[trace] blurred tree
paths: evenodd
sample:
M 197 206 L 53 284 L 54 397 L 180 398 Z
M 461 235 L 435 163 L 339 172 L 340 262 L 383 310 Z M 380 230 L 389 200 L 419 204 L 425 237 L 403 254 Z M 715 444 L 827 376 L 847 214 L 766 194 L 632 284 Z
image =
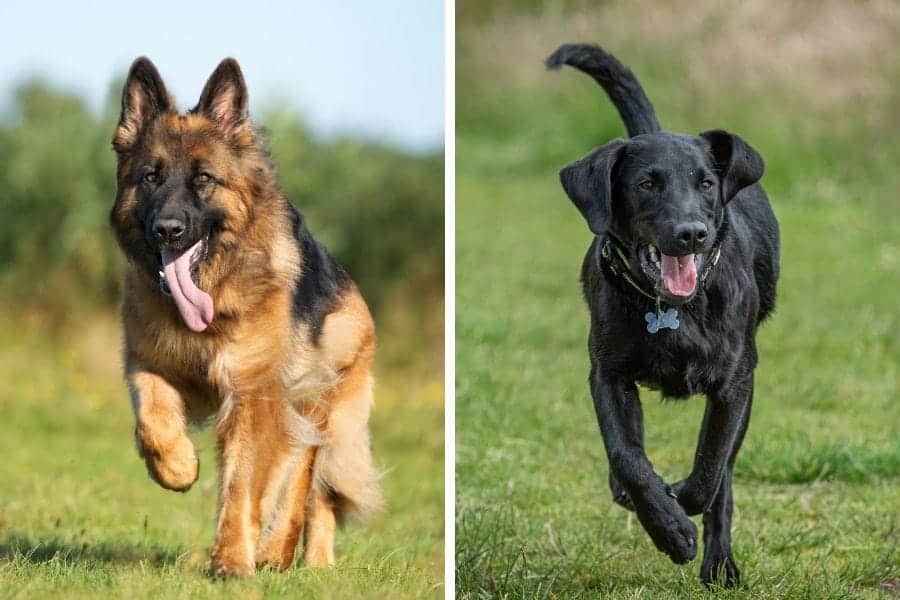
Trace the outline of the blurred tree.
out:
M 29 82 L 15 90 L 13 113 L 8 122 L 0 124 L 0 209 L 5 217 L 0 224 L 0 282 L 3 291 L 14 302 L 26 303 L 34 307 L 64 307 L 70 302 L 100 303 L 106 297 L 114 298 L 115 280 L 114 244 L 107 230 L 107 212 L 114 195 L 114 159 L 109 149 L 108 130 L 90 114 L 80 99 L 37 82 Z

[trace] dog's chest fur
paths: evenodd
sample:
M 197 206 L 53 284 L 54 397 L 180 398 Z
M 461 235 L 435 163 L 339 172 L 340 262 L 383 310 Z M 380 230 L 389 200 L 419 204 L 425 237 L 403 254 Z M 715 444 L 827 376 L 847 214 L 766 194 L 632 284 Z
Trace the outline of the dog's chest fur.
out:
M 693 394 L 709 392 L 719 388 L 730 380 L 738 365 L 744 340 L 738 331 L 728 327 L 705 314 L 698 315 L 695 307 L 681 306 L 679 310 L 680 327 L 676 330 L 665 329 L 653 334 L 644 331 L 640 346 L 633 363 L 635 380 L 648 387 L 660 390 L 664 396 L 671 398 L 685 398 Z M 712 330 L 728 330 L 721 335 Z
M 752 277 L 748 272 L 737 278 L 732 271 L 714 276 L 690 303 L 677 307 L 679 323 L 678 329 L 663 329 L 651 334 L 646 329 L 645 313 L 657 310 L 654 302 L 640 295 L 621 280 L 605 272 L 597 265 L 585 280 L 585 290 L 592 313 L 591 351 L 605 371 L 660 391 L 668 398 L 685 398 L 693 394 L 714 392 L 726 386 L 736 376 L 755 366 L 755 356 L 748 356 L 746 349 L 755 329 L 756 297 L 751 283 L 739 299 L 731 293 L 732 281 L 752 282 Z
M 163 376 L 183 394 L 189 421 L 201 422 L 217 411 L 224 400 L 237 390 L 249 390 L 254 396 L 275 385 L 284 399 L 299 408 L 308 403 L 314 404 L 340 381 L 342 372 L 357 359 L 361 338 L 371 335 L 371 318 L 355 286 L 350 287 L 336 302 L 335 310 L 324 318 L 315 338 L 307 321 L 294 319 L 290 290 L 270 295 L 266 303 L 254 312 L 232 322 L 219 321 L 203 336 L 187 331 L 168 298 L 153 296 L 157 291 L 145 285 L 141 292 L 126 295 L 124 306 L 128 361 Z M 132 273 L 131 282 L 135 286 L 136 273 Z

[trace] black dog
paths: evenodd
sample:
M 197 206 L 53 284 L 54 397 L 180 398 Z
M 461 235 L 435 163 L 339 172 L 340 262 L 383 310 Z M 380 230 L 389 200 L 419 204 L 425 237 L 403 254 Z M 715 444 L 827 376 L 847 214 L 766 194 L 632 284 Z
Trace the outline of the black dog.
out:
M 748 424 L 757 356 L 755 336 L 758 325 L 773 311 L 779 270 L 779 226 L 762 187 L 758 183 L 765 167 L 759 154 L 739 137 L 721 130 L 707 131 L 696 137 L 662 131 L 652 106 L 630 70 L 598 46 L 564 44 L 546 62 L 551 69 L 568 64 L 592 76 L 603 87 L 623 118 L 631 140 L 614 140 L 561 170 L 560 178 L 565 191 L 587 221 L 595 236 L 582 265 L 582 285 L 591 318 L 589 343 L 591 391 L 610 466 L 610 485 L 615 501 L 635 512 L 657 548 L 679 564 L 692 560 L 697 552 L 697 529 L 688 516 L 703 513 L 705 547 L 700 579 L 707 585 L 721 576 L 726 587 L 736 585 L 740 576 L 731 551 L 732 468 Z M 655 472 L 644 451 L 642 414 L 637 382 L 662 391 L 667 398 L 682 398 L 705 392 L 707 402 L 692 471 L 687 478 L 669 487 Z

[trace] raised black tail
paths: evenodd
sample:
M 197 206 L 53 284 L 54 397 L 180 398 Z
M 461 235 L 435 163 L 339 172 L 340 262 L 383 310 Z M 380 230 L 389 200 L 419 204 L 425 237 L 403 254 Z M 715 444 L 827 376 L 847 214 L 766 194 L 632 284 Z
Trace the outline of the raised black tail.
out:
M 596 45 L 580 44 L 565 44 L 555 51 L 545 62 L 547 68 L 556 69 L 565 64 L 575 67 L 593 77 L 603 88 L 618 111 L 625 124 L 630 137 L 662 130 L 653 107 L 633 73 L 615 57 Z

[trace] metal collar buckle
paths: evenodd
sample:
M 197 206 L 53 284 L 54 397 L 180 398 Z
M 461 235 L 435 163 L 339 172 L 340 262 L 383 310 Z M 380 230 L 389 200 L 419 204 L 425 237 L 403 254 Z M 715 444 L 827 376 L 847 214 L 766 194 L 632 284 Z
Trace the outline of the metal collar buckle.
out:
M 158 273 L 159 277 L 158 283 L 159 289 L 163 295 L 168 296 L 166 297 L 171 297 L 171 292 L 165 277 L 164 273 L 161 269 Z

